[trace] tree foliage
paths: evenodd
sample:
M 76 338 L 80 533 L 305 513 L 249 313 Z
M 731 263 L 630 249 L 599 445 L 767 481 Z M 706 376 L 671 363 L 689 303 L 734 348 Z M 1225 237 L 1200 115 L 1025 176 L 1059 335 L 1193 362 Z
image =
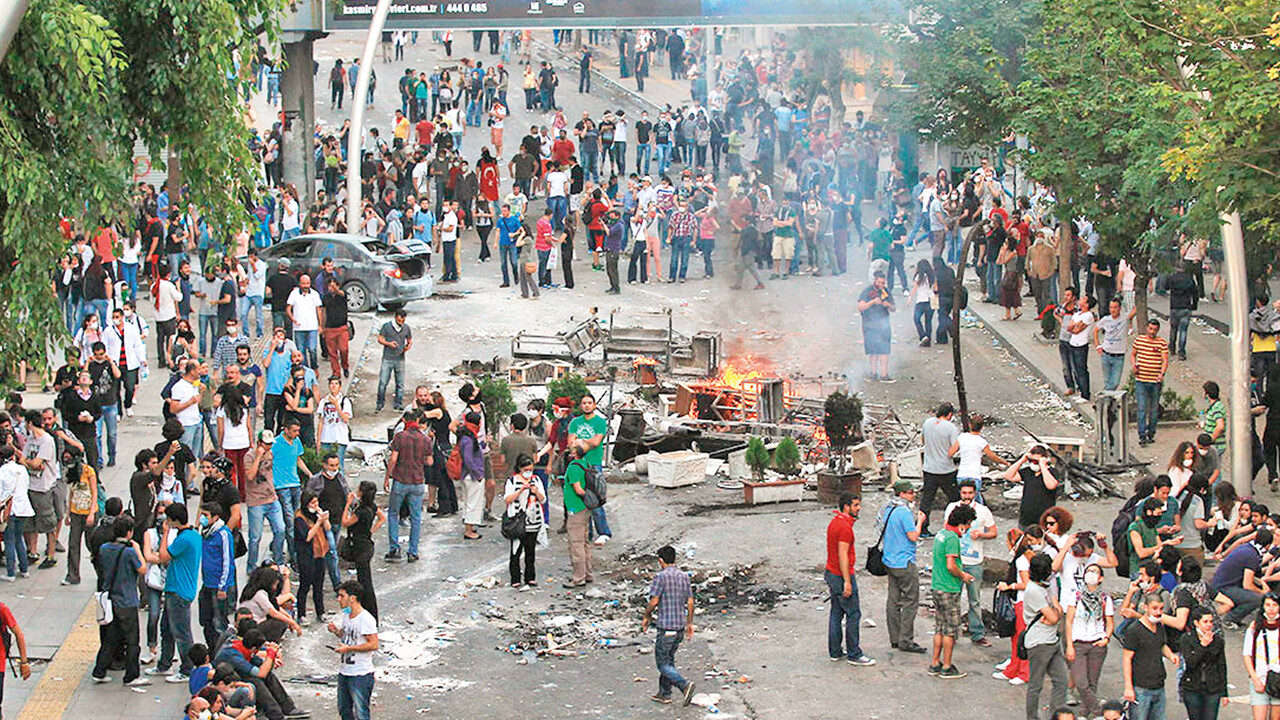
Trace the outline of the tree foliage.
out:
M 834 130 L 841 127 L 845 119 L 846 108 L 843 98 L 844 83 L 864 82 L 873 85 L 882 85 L 889 79 L 882 70 L 884 58 L 890 54 L 893 45 L 886 41 L 880 29 L 870 26 L 805 28 L 795 36 L 794 49 L 806 55 L 806 61 L 792 82 L 805 94 L 810 112 L 819 97 L 826 96 L 831 104 L 830 128 Z M 857 72 L 847 66 L 847 53 L 854 48 L 860 49 L 864 55 L 867 72 Z
M 56 226 L 60 216 L 80 221 L 91 231 L 102 219 L 129 211 L 131 162 L 135 139 L 146 144 L 153 158 L 164 157 L 163 148 L 180 157 L 191 201 L 225 240 L 250 220 L 243 199 L 256 183 L 256 170 L 247 147 L 249 133 L 240 96 L 249 80 L 248 62 L 260 34 L 274 43 L 284 0 L 33 0 L 0 67 L 0 204 L 0 310 L 11 333 L 9 342 L 0 344 L 0 362 L 9 367 L 17 358 L 43 362 L 45 348 L 60 337 L 62 326 L 50 276 L 65 243 Z
M 744 459 L 751 471 L 754 479 L 758 482 L 763 481 L 765 471 L 770 463 L 770 455 L 762 438 L 753 435 L 749 440 Z

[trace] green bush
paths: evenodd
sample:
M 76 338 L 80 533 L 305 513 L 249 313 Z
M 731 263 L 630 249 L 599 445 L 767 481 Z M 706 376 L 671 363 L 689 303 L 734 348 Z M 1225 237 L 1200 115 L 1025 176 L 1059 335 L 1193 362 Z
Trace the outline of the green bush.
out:
M 745 456 L 746 463 L 751 470 L 754 479 L 758 482 L 763 480 L 765 469 L 770 465 L 770 455 L 762 438 L 752 436 L 749 440 Z
M 1182 395 L 1170 387 L 1165 386 L 1161 394 L 1158 411 L 1158 421 L 1184 421 L 1193 420 L 1198 417 L 1195 398 L 1187 395 Z M 1125 387 L 1131 407 L 1136 413 L 1136 378 L 1130 371 Z
M 317 473 L 321 471 L 322 467 L 322 455 L 313 447 L 306 447 L 301 457 L 305 465 L 311 473 Z
M 583 376 L 572 373 L 568 373 L 558 379 L 550 381 L 547 385 L 547 391 L 546 406 L 551 408 L 555 400 L 561 397 L 569 397 L 576 408 L 581 398 L 589 392 L 586 380 Z
M 796 441 L 790 437 L 785 437 L 779 443 L 774 452 L 774 462 L 779 471 L 788 476 L 798 474 L 800 469 L 801 457 Z
M 506 378 L 495 375 L 488 375 L 479 380 L 476 385 L 485 404 L 485 412 L 486 428 L 496 436 L 496 429 L 502 426 L 506 419 L 517 411 L 517 407 L 513 399 L 510 384 Z

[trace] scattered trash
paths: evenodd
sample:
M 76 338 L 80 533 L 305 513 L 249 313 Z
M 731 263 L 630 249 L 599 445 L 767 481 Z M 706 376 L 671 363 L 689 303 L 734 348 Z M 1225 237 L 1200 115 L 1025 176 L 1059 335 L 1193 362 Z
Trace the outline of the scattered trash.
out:
M 692 705 L 708 709 L 716 705 L 720 702 L 721 696 L 719 693 L 695 693 L 690 702 Z

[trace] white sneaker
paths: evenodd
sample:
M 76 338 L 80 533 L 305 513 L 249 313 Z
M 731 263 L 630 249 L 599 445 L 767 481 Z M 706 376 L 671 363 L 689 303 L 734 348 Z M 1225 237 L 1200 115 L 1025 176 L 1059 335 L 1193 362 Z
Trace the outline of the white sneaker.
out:
M 606 535 L 600 535 L 595 539 L 594 544 L 598 546 L 602 546 L 608 543 L 610 539 L 610 537 Z
M 162 670 L 157 667 L 149 667 L 142 672 L 146 675 L 155 676 L 165 675 L 169 672 L 166 670 Z
M 105 684 L 110 683 L 113 681 L 110 676 L 96 677 L 91 676 L 92 680 L 95 684 Z
M 994 679 L 1003 680 L 1007 681 L 1008 677 L 1006 676 L 1002 670 L 998 670 L 990 675 Z
M 134 412 L 132 408 L 127 408 L 126 407 L 125 412 L 126 417 L 132 417 L 134 416 Z
M 140 655 L 139 659 L 139 663 L 143 665 L 148 665 L 155 661 L 157 656 L 154 652 L 147 650 Z
M 1008 681 L 1011 686 L 1018 686 L 1023 685 L 1027 682 L 1019 677 L 1014 677 Z
M 0 580 L 7 582 L 15 582 L 17 578 L 13 575 L 4 575 L 0 576 Z
M 180 672 L 176 672 L 168 675 L 164 678 L 166 683 L 175 684 L 184 684 L 189 682 L 189 676 L 184 675 Z
M 1006 669 L 1011 662 L 1011 658 L 1003 661 L 995 665 L 995 669 L 1003 671 L 1005 669 Z
M 152 680 L 148 678 L 144 677 L 138 677 L 126 684 L 129 687 L 139 687 L 148 686 L 152 684 Z

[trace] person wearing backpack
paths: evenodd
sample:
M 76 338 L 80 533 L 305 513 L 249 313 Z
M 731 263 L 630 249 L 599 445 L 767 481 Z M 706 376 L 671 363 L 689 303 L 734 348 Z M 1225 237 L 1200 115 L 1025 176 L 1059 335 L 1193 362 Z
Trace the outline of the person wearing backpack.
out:
M 141 676 L 139 661 L 139 587 L 138 578 L 146 573 L 147 565 L 138 544 L 132 540 L 134 521 L 127 516 L 119 516 L 111 526 L 112 539 L 104 544 L 99 552 L 99 560 L 102 571 L 98 586 L 99 592 L 108 592 L 112 608 L 112 622 L 102 628 L 101 642 L 92 673 L 94 683 L 112 682 L 107 673 L 122 644 L 124 648 L 125 664 L 123 682 L 126 686 L 135 687 L 150 685 L 152 680 Z
M 591 516 L 585 501 L 586 491 L 586 476 L 589 470 L 586 446 L 583 440 L 573 439 L 569 443 L 569 460 L 564 479 L 564 505 L 567 516 L 566 522 L 572 571 L 572 579 L 562 585 L 566 588 L 580 588 L 593 580 L 591 548 L 588 539 Z
M 570 437 L 577 438 L 584 448 L 584 461 L 602 481 L 602 470 L 604 451 L 603 444 L 608 428 L 608 421 L 596 412 L 596 399 L 588 393 L 583 395 L 578 404 L 582 414 L 571 421 L 568 428 Z M 594 543 L 602 546 L 611 540 L 612 534 L 604 508 L 600 506 L 591 508 L 590 534 L 595 534 Z

